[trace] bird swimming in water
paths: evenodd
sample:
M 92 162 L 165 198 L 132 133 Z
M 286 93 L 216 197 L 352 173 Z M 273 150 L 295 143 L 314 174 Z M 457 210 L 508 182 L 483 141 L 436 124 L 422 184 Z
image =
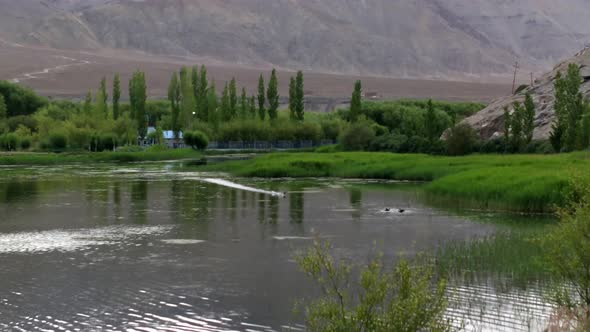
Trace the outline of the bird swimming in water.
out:
M 405 209 L 399 209 L 398 212 L 400 213 L 404 213 L 405 211 Z
M 390 208 L 385 208 L 385 212 L 390 212 Z

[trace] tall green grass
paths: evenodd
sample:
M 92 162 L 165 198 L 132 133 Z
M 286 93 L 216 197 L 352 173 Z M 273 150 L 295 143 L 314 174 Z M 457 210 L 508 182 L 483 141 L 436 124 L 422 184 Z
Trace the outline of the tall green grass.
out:
M 425 187 L 426 192 L 441 198 L 466 202 L 471 202 L 479 207 L 532 212 L 548 212 L 553 210 L 554 206 L 563 204 L 565 190 L 568 185 L 570 171 L 586 171 L 590 166 L 590 153 L 586 152 L 556 155 L 475 155 L 463 157 L 451 157 L 402 154 L 354 152 L 355 153 L 276 153 L 263 156 L 251 160 L 231 162 L 208 166 L 210 170 L 225 171 L 239 176 L 260 177 L 331 177 L 385 179 L 419 181 L 430 181 Z

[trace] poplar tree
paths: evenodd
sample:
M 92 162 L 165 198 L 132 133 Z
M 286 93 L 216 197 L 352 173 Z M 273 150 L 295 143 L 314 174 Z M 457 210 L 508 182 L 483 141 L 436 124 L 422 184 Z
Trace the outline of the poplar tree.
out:
M 290 77 L 289 90 L 289 105 L 290 117 L 293 121 L 297 119 L 296 108 L 296 97 L 297 99 L 296 92 L 296 81 L 294 77 Z
M 83 110 L 85 114 L 87 116 L 91 114 L 92 110 L 92 92 L 90 91 L 88 91 L 84 101 Z
M 278 81 L 275 68 L 271 73 L 271 77 L 269 83 L 267 94 L 268 104 L 269 102 L 269 107 L 268 111 L 270 120 L 275 120 L 278 116 L 279 100 L 278 85 Z
M 180 123 L 179 119 L 180 113 L 180 106 L 181 98 L 180 85 L 178 80 L 178 76 L 176 72 L 174 72 L 171 78 L 168 88 L 168 100 L 170 101 L 171 109 L 171 124 L 175 139 L 178 139 L 180 136 Z
M 253 94 L 250 99 L 249 108 L 249 117 L 253 119 L 256 118 L 257 107 L 256 106 L 256 98 Z
M 107 118 L 108 116 L 108 97 L 106 79 L 104 76 L 101 80 L 100 87 L 96 97 L 97 98 L 96 103 L 97 101 L 97 110 L 102 117 Z
M 128 91 L 130 103 L 131 118 L 135 120 L 137 112 L 136 109 L 136 94 L 135 87 L 136 77 L 136 73 L 134 73 L 129 81 L 128 86 Z
M 195 112 L 198 116 L 199 112 L 199 103 L 200 91 L 199 86 L 200 84 L 199 69 L 197 66 L 193 66 L 192 69 L 192 73 L 191 78 L 192 80 L 193 94 L 195 102 Z
M 229 88 L 228 84 L 226 83 L 223 90 L 222 94 L 221 103 L 220 110 L 221 108 L 221 115 L 222 121 L 226 122 L 230 120 L 231 120 L 231 106 Z
M 207 70 L 204 64 L 201 67 L 200 74 L 199 79 L 200 77 L 200 82 L 198 88 L 199 99 L 198 97 L 199 109 L 198 116 L 201 121 L 208 121 L 209 118 L 208 113 L 209 112 L 208 107 L 208 84 L 209 86 L 207 75 Z
M 514 102 L 514 111 L 511 117 L 511 147 L 513 152 L 518 152 L 522 150 L 523 140 L 523 118 L 524 110 L 522 106 L 519 102 Z
M 229 85 L 229 99 L 230 113 L 229 111 L 230 116 L 230 120 L 236 117 L 236 116 L 238 112 L 238 102 L 237 89 L 236 82 L 235 78 L 232 78 Z
M 436 114 L 433 103 L 431 99 L 429 99 L 427 105 L 427 109 L 426 114 L 425 123 L 427 138 L 431 143 L 435 141 L 437 137 L 437 123 Z
M 7 108 L 7 107 L 4 96 L 1 93 L 0 95 L 0 121 L 1 121 L 7 118 L 7 113 L 8 115 Z
M 133 82 L 134 80 L 133 86 L 134 90 L 135 106 L 136 118 L 138 126 L 138 133 L 140 137 L 144 138 L 147 133 L 146 104 L 147 98 L 147 89 L 145 77 L 144 73 L 138 70 L 134 75 Z
M 116 120 L 119 118 L 120 114 L 120 99 L 121 95 L 120 78 L 119 74 L 116 74 L 114 78 L 113 87 L 113 119 Z
M 304 93 L 304 79 L 302 71 L 298 71 L 296 78 L 295 93 L 296 100 L 295 107 L 297 118 L 298 120 L 303 121 L 304 119 L 305 106 Z
M 585 104 L 583 97 L 580 90 L 582 79 L 580 73 L 580 67 L 576 64 L 569 64 L 567 74 L 564 78 L 559 71 L 555 80 L 555 107 L 556 119 L 553 125 L 550 141 L 557 152 L 562 150 L 569 151 L 575 150 L 579 142 L 578 138 L 580 131 L 579 124 L 584 112 Z
M 526 144 L 530 144 L 532 142 L 534 130 L 535 106 L 532 96 L 528 92 L 525 97 L 524 107 L 523 122 L 523 129 L 524 139 Z
M 243 119 L 247 118 L 247 116 L 249 108 L 249 100 L 246 91 L 245 87 L 243 87 L 242 90 L 241 98 L 240 99 L 240 118 Z
M 187 68 L 183 67 L 180 72 L 181 100 L 181 112 L 182 124 L 185 130 L 185 131 L 191 128 L 193 116 L 193 112 L 195 112 L 195 107 L 194 90 L 192 84 L 192 76 Z
M 265 89 L 265 85 L 263 75 L 262 77 L 262 73 L 259 78 L 258 91 L 258 114 L 261 120 L 264 120 L 266 115 L 265 104 L 266 104 Z
M 218 125 L 218 103 L 216 90 L 215 81 L 213 81 L 208 89 L 208 93 L 207 97 L 208 103 L 208 121 L 213 124 L 216 129 Z
M 356 122 L 359 116 L 361 115 L 362 111 L 362 84 L 360 80 L 357 80 L 355 84 L 354 90 L 352 95 L 350 109 L 350 115 L 349 117 L 351 122 Z

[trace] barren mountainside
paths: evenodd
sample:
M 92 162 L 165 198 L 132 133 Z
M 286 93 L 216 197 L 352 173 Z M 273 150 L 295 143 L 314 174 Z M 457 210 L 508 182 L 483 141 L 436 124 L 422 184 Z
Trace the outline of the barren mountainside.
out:
M 520 61 L 525 71 L 545 70 L 590 42 L 590 2 L 583 0 L 470 0 L 202 0 L 0 0 L 0 38 L 7 42 L 24 43 L 70 49 L 116 48 L 140 50 L 157 54 L 209 57 L 234 63 L 352 74 L 362 74 L 405 77 L 471 77 L 509 74 L 515 61 Z

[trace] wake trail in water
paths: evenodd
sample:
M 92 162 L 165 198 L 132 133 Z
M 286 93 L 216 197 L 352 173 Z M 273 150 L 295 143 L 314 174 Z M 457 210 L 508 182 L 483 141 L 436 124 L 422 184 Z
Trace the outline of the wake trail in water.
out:
M 210 178 L 206 178 L 201 181 L 213 184 L 215 184 L 227 187 L 251 192 L 264 194 L 279 197 L 283 197 L 286 195 L 283 193 L 272 191 L 265 190 L 247 186 L 242 185 L 229 181 L 221 179 Z

